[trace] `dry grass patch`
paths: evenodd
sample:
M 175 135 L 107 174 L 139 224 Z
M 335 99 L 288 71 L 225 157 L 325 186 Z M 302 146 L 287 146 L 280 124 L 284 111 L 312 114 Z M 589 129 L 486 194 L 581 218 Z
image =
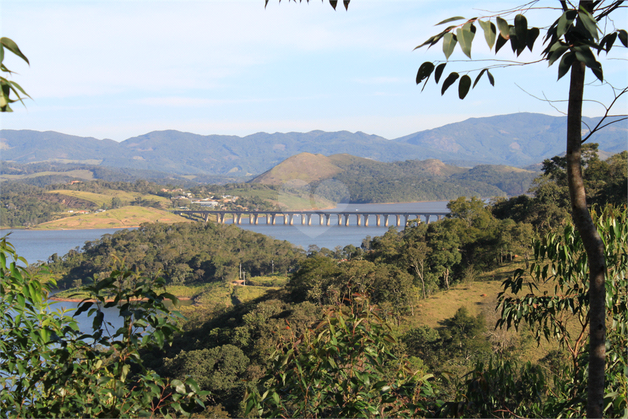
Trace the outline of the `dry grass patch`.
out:
M 185 218 L 159 209 L 133 206 L 129 206 L 94 214 L 77 215 L 56 220 L 40 224 L 35 228 L 42 230 L 82 229 L 130 228 L 138 226 L 143 223 L 159 222 L 168 224 L 191 221 Z

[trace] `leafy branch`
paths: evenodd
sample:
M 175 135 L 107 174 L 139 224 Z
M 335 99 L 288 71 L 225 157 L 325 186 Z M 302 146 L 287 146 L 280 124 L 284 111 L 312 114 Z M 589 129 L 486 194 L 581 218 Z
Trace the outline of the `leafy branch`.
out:
M 30 97 L 19 84 L 0 75 L 0 112 L 13 112 L 9 104 L 19 101 L 23 104 L 22 95 L 30 98 Z M 30 64 L 28 59 L 21 51 L 16 43 L 12 40 L 3 36 L 0 40 L 0 71 L 9 75 L 14 73 L 5 66 L 4 62 L 5 52 L 5 48 L 23 60 L 28 64 Z M 13 92 L 18 99 L 13 99 L 10 97 Z

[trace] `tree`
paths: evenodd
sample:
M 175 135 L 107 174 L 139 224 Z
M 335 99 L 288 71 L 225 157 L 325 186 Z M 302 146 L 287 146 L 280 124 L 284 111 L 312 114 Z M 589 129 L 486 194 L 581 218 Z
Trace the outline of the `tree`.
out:
M 145 367 L 139 351 L 162 348 L 179 329 L 174 322 L 177 313 L 171 313 L 165 304 L 166 298 L 176 303 L 176 297 L 158 291 L 164 284 L 163 279 L 144 277 L 123 267 L 113 270 L 110 276 L 87 288 L 91 299 L 82 301 L 74 316 L 85 312 L 93 318 L 93 333 L 79 331 L 76 321 L 65 311 L 54 311 L 48 300 L 48 295 L 55 284 L 54 280 L 43 280 L 38 273 L 19 265 L 28 263 L 16 254 L 14 248 L 4 237 L 0 241 L 0 410 L 6 417 L 75 417 L 166 416 L 175 411 L 181 414 L 190 413 L 197 405 L 202 408 L 206 393 L 199 390 L 195 382 L 187 377 L 184 381 L 164 379 Z M 125 322 L 118 330 L 104 320 L 103 307 L 116 307 Z M 133 285 L 127 288 L 119 288 L 114 284 L 127 281 Z
M 287 340 L 281 343 L 271 357 L 272 363 L 267 375 L 261 380 L 257 391 L 250 392 L 245 399 L 247 417 L 250 413 L 264 417 L 406 417 L 429 416 L 433 413 L 430 408 L 434 395 L 430 382 L 431 375 L 420 376 L 412 369 L 407 360 L 395 353 L 396 340 L 389 325 L 378 314 L 376 308 L 360 295 L 354 295 L 345 304 L 329 311 L 323 321 L 313 330 L 307 330 L 302 334 L 293 333 Z
M 560 59 L 558 70 L 559 79 L 571 71 L 568 101 L 566 162 L 572 215 L 575 227 L 581 236 L 588 255 L 590 316 L 589 340 L 589 365 L 587 417 L 602 417 L 604 386 L 605 352 L 605 271 L 604 244 L 595 227 L 588 209 L 581 165 L 582 145 L 594 132 L 614 122 L 606 119 L 612 106 L 619 97 L 627 92 L 628 88 L 623 88 L 608 108 L 605 117 L 586 137 L 582 139 L 582 108 L 584 93 L 585 71 L 588 67 L 599 81 L 604 81 L 602 65 L 598 61 L 592 50 L 608 54 L 618 38 L 624 47 L 628 47 L 628 33 L 623 29 L 616 29 L 610 16 L 622 7 L 622 0 L 608 2 L 600 1 L 580 0 L 577 5 L 561 0 L 561 14 L 547 30 L 544 39 L 546 47 L 541 54 L 541 61 L 546 61 L 551 65 Z M 518 12 L 512 25 L 499 15 L 468 19 L 457 16 L 444 20 L 440 24 L 463 20 L 463 23 L 449 26 L 417 47 L 432 46 L 442 41 L 444 56 L 448 59 L 457 44 L 466 56 L 471 58 L 472 43 L 476 32 L 476 22 L 482 28 L 489 48 L 495 47 L 496 54 L 509 40 L 513 52 L 518 57 L 527 47 L 531 52 L 541 30 L 535 27 L 529 28 L 524 12 L 532 8 L 535 2 L 511 10 L 507 13 Z M 469 74 L 461 76 L 456 72 L 451 72 L 442 82 L 442 94 L 458 80 L 459 98 L 464 99 L 473 85 Z M 424 62 L 419 68 L 416 79 L 417 84 L 428 81 L 433 73 L 438 84 L 447 63 Z M 505 65 L 497 64 L 482 69 L 476 77 L 474 87 L 485 73 L 491 84 L 495 82 L 490 70 Z M 604 26 L 597 24 L 605 20 Z M 490 21 L 494 17 L 495 23 Z
M 559 345 L 569 353 L 571 360 L 571 371 L 567 394 L 556 395 L 565 399 L 565 405 L 577 415 L 583 416 L 585 375 L 582 366 L 592 361 L 587 358 L 586 331 L 591 321 L 592 304 L 588 296 L 588 289 L 591 285 L 588 281 L 587 262 L 588 256 L 584 246 L 584 241 L 572 224 L 568 224 L 555 233 L 550 233 L 534 243 L 534 260 L 527 271 L 519 269 L 512 278 L 504 281 L 504 291 L 498 295 L 498 308 L 502 312 L 496 326 L 518 327 L 522 323 L 529 326 L 538 343 L 544 339 L 557 341 Z M 605 256 L 608 263 L 606 285 L 608 292 L 605 302 L 605 311 L 608 315 L 609 330 L 607 336 L 609 364 L 606 370 L 606 387 L 600 400 L 603 404 L 603 413 L 614 418 L 628 413 L 628 379 L 625 372 L 628 367 L 628 355 L 626 351 L 628 340 L 628 224 L 626 208 L 620 210 L 608 205 L 599 215 L 593 212 L 593 220 L 605 243 Z M 554 284 L 554 292 L 543 291 L 539 288 L 546 283 Z M 545 416 L 554 416 L 560 412 L 546 412 Z

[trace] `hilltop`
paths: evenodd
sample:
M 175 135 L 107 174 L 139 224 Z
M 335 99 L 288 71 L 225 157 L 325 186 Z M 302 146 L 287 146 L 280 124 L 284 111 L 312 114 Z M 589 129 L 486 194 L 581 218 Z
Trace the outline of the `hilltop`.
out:
M 327 156 L 302 153 L 291 157 L 259 176 L 252 179 L 249 183 L 278 186 L 287 185 L 292 181 L 302 181 L 325 198 L 338 201 L 341 186 L 347 189 L 348 196 L 344 198 L 354 202 L 399 202 L 456 199 L 460 195 L 489 197 L 521 194 L 526 192 L 538 172 L 501 165 L 480 165 L 471 169 L 452 166 L 435 159 L 421 161 L 413 160 L 385 163 L 346 154 Z M 324 181 L 337 181 L 335 187 Z

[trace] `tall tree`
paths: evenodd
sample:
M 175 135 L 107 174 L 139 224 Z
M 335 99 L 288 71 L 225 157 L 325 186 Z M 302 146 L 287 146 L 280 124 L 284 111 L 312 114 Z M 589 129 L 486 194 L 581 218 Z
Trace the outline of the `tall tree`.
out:
M 622 1 L 600 1 L 580 0 L 577 4 L 562 0 L 560 15 L 547 30 L 544 38 L 545 48 L 541 53 L 541 60 L 552 64 L 560 59 L 558 70 L 558 79 L 571 72 L 568 99 L 566 161 L 572 216 L 575 225 L 582 238 L 588 256 L 590 316 L 589 343 L 589 367 L 587 417 L 602 418 L 604 386 L 605 354 L 605 267 L 604 244 L 595 227 L 588 209 L 581 164 L 583 142 L 594 132 L 609 124 L 625 118 L 608 120 L 609 112 L 618 97 L 626 93 L 628 88 L 622 88 L 608 108 L 605 116 L 586 138 L 582 139 L 582 107 L 584 95 L 585 71 L 588 67 L 600 81 L 604 81 L 602 66 L 592 51 L 608 54 L 618 38 L 625 48 L 628 43 L 626 30 L 616 29 L 610 15 L 623 8 Z M 517 13 L 512 24 L 498 14 L 491 17 L 466 19 L 459 16 L 444 20 L 441 24 L 457 21 L 464 23 L 449 26 L 417 47 L 432 46 L 442 41 L 443 51 L 447 60 L 458 43 L 465 56 L 471 57 L 472 44 L 476 30 L 475 23 L 483 29 L 487 45 L 497 53 L 508 41 L 517 57 L 527 48 L 532 51 L 541 30 L 535 27 L 528 28 L 525 12 L 534 8 L 536 2 L 531 2 L 519 8 L 508 10 L 506 14 Z M 459 98 L 464 99 L 473 85 L 468 73 L 461 77 L 457 72 L 452 72 L 442 80 L 442 94 L 458 80 Z M 432 73 L 439 84 L 447 62 L 436 64 L 428 61 L 421 65 L 417 74 L 417 84 L 428 81 Z M 495 79 L 489 70 L 505 66 L 500 64 L 482 68 L 474 81 L 473 88 L 485 73 L 492 85 Z M 606 24 L 598 25 L 602 20 Z M 613 28 L 606 33 L 607 28 Z M 494 17 L 495 23 L 490 21 Z

